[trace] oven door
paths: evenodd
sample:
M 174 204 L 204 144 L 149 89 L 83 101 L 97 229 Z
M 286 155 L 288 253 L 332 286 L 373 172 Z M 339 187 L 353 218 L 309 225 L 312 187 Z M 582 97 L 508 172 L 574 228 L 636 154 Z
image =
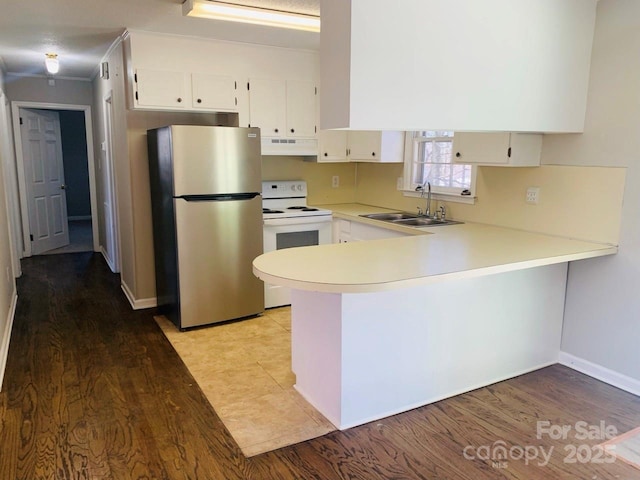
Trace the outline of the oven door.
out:
M 331 243 L 332 235 L 332 215 L 301 217 L 292 218 L 264 219 L 264 253 L 287 248 L 327 244 Z M 271 308 L 291 304 L 290 288 L 265 283 L 265 308 Z
M 327 244 L 331 243 L 331 223 L 332 217 L 329 215 L 321 216 L 269 219 L 264 219 L 264 252 L 274 251 L 286 248 Z

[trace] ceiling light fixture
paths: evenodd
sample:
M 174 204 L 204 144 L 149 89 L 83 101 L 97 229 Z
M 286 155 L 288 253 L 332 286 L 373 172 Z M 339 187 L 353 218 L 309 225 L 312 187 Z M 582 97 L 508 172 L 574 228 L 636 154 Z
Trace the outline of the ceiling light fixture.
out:
M 49 74 L 54 74 L 58 73 L 59 69 L 59 62 L 57 54 L 51 53 L 47 53 L 45 56 L 45 65 L 46 69 Z
M 320 32 L 320 17 L 296 13 L 239 5 L 209 0 L 185 0 L 182 6 L 184 16 L 189 16 L 254 24 L 283 28 L 296 29 L 315 32 Z

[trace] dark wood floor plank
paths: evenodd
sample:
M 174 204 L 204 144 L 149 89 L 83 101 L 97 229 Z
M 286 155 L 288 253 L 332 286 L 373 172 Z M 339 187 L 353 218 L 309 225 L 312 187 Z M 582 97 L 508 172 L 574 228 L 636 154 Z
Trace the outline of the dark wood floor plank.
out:
M 572 424 L 580 420 L 595 424 L 602 420 L 622 431 L 640 426 L 640 399 L 562 366 L 554 366 L 382 420 L 246 459 L 153 319 L 154 309 L 133 312 L 121 291 L 118 276 L 109 272 L 101 256 L 92 254 L 64 254 L 24 259 L 18 303 L 3 390 L 0 394 L 0 480 L 79 479 L 240 480 L 360 479 L 371 480 L 453 479 L 464 480 L 576 478 L 624 480 L 640 478 L 640 471 L 620 462 L 609 465 L 564 463 L 566 441 L 536 438 L 536 421 L 547 420 L 557 424 Z M 490 459 L 465 459 L 464 448 L 493 444 L 500 439 L 510 446 L 535 445 L 556 450 L 548 466 L 526 465 L 522 460 L 509 460 L 506 468 L 498 468 Z

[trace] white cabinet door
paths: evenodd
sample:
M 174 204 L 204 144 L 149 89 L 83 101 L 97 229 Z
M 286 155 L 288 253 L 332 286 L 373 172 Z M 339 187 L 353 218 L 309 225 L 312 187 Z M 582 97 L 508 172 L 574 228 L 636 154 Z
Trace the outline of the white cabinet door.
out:
M 317 163 L 330 162 L 348 162 L 349 160 L 347 156 L 347 131 L 331 130 L 320 130 L 318 134 L 319 146 L 319 151 L 317 159 Z
M 394 230 L 362 223 L 358 222 L 351 222 L 350 231 L 350 241 L 363 241 L 372 240 L 401 237 L 409 235 L 405 233 Z
M 286 135 L 290 137 L 300 137 L 307 138 L 316 136 L 316 98 L 317 90 L 314 82 L 286 80 L 286 118 L 287 126 Z
M 236 80 L 232 77 L 227 75 L 214 75 L 208 74 L 194 73 L 191 75 L 192 89 L 192 96 L 191 105 L 193 108 L 219 111 L 228 111 L 233 112 L 238 110 L 238 103 L 236 93 L 238 85 Z
M 508 152 L 510 140 L 510 135 L 508 132 L 488 133 L 479 133 L 455 132 L 453 140 L 453 149 L 455 161 L 457 163 L 490 165 L 495 164 L 506 164 L 508 159 Z
M 381 136 L 380 132 L 374 131 L 350 131 L 348 134 L 348 141 L 349 155 L 351 160 L 370 160 L 375 159 L 380 156 L 380 152 Z
M 348 131 L 348 153 L 351 161 L 359 161 L 389 163 L 402 163 L 404 159 L 404 132 L 388 131 Z
M 275 79 L 266 79 L 254 78 L 249 80 L 249 105 L 250 127 L 260 127 L 262 137 L 276 137 L 285 136 L 284 130 L 286 123 L 286 85 L 283 80 Z
M 136 106 L 145 107 L 162 107 L 174 109 L 185 109 L 189 105 L 186 98 L 188 91 L 187 87 L 188 83 L 188 74 L 181 72 L 144 69 L 137 69 L 134 77 L 135 83 L 135 96 Z
M 464 164 L 506 166 L 539 166 L 542 142 L 542 134 L 531 134 L 500 132 L 496 133 L 481 133 L 455 132 L 453 141 L 454 162 Z

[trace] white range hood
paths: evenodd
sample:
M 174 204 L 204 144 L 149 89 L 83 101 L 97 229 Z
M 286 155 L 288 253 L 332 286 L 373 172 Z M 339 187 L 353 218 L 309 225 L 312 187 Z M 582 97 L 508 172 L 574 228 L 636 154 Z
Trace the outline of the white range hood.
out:
M 290 138 L 278 138 L 262 137 L 261 142 L 262 156 L 318 156 L 318 140 L 314 138 L 298 138 L 294 139 Z

